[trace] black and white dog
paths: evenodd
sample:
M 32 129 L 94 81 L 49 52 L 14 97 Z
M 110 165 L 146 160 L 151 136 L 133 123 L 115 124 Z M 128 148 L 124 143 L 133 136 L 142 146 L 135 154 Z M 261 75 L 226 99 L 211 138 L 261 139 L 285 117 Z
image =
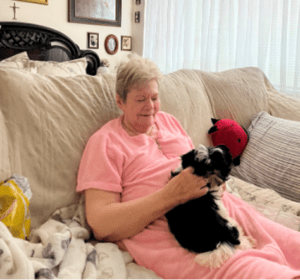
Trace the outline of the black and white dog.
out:
M 171 178 L 177 175 L 185 168 L 192 166 L 195 174 L 207 178 L 209 190 L 207 194 L 201 197 L 180 205 L 169 211 L 166 215 L 170 230 L 182 247 L 197 254 L 195 261 L 204 266 L 214 267 L 218 267 L 235 253 L 236 248 L 245 250 L 254 247 L 254 239 L 244 236 L 243 231 L 233 219 L 229 217 L 227 211 L 222 203 L 220 195 L 220 186 L 227 180 L 233 164 L 232 156 L 230 154 L 228 148 L 222 145 L 215 147 L 207 147 L 200 145 L 195 149 L 190 151 L 182 156 L 181 165 L 173 172 L 171 172 Z

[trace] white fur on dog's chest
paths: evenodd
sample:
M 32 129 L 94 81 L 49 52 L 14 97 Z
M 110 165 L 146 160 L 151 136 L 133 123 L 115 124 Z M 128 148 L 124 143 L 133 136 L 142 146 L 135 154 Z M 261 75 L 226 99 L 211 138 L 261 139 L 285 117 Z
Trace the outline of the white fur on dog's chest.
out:
M 228 220 L 230 218 L 228 212 L 223 203 L 221 199 L 216 199 L 215 202 L 219 208 L 218 213 L 218 214 L 226 220 Z

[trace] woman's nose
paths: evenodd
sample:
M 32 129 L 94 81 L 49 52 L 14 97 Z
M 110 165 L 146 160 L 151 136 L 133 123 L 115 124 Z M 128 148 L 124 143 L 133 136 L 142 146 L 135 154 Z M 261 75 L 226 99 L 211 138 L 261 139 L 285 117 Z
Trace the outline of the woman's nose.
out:
M 147 100 L 146 104 L 147 108 L 154 108 L 154 103 L 152 99 L 147 99 Z

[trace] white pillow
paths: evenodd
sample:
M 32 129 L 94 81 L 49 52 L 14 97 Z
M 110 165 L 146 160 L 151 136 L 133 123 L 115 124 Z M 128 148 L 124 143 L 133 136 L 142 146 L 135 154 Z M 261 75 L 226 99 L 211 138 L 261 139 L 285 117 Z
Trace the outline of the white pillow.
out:
M 0 67 L 13 68 L 22 69 L 29 72 L 34 73 L 38 73 L 43 75 L 58 76 L 66 77 L 80 75 L 86 75 L 87 62 L 86 58 L 82 58 L 69 61 L 62 62 L 46 61 L 40 61 L 30 60 L 26 52 L 22 52 L 6 59 L 0 62 Z
M 13 68 L 21 69 L 28 68 L 28 64 L 29 60 L 27 53 L 28 52 L 22 52 L 1 61 L 0 62 L 0 67 Z
M 79 59 L 64 62 L 44 61 L 38 61 L 30 60 L 29 63 L 29 67 L 33 68 L 36 67 L 37 69 L 37 73 L 40 74 L 44 75 L 57 76 L 66 77 L 80 75 L 86 75 L 87 60 L 85 58 L 81 58 Z

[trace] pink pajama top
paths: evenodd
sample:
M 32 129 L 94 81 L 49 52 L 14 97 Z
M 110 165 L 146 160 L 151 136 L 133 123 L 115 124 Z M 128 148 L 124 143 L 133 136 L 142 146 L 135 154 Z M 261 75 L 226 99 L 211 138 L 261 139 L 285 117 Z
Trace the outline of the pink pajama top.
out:
M 229 213 L 243 228 L 246 234 L 254 237 L 257 241 L 257 246 L 254 250 L 239 251 L 218 269 L 209 269 L 194 262 L 195 255 L 180 247 L 169 230 L 167 220 L 163 217 L 147 226 L 144 230 L 134 236 L 123 241 L 127 249 L 138 264 L 154 271 L 162 278 L 241 278 L 292 278 L 300 275 L 300 234 L 268 220 L 261 215 L 243 201 L 225 192 L 223 202 Z M 180 156 L 193 148 L 192 142 L 177 120 L 172 116 L 160 111 L 156 116 L 156 123 L 159 129 L 157 138 L 161 149 L 151 137 L 143 134 L 136 136 L 129 136 L 122 126 L 120 118 L 112 120 L 105 125 L 90 138 L 83 155 L 79 170 L 77 190 L 79 192 L 92 188 L 102 190 L 121 193 L 121 202 L 137 199 L 163 188 L 169 179 L 171 170 L 175 169 L 180 163 Z M 199 213 L 200 216 L 206 213 Z
M 121 121 L 121 117 L 110 121 L 94 134 L 89 140 L 83 155 L 79 171 L 77 191 L 81 191 L 90 188 L 122 193 L 122 201 L 128 201 L 143 196 L 145 196 L 163 187 L 168 182 L 171 170 L 178 166 L 180 162 L 179 156 L 193 148 L 192 142 L 175 118 L 163 112 L 159 112 L 156 116 L 156 123 L 159 129 L 157 139 L 161 149 L 159 149 L 157 144 L 154 139 L 144 134 L 133 136 L 129 136 L 122 126 Z

